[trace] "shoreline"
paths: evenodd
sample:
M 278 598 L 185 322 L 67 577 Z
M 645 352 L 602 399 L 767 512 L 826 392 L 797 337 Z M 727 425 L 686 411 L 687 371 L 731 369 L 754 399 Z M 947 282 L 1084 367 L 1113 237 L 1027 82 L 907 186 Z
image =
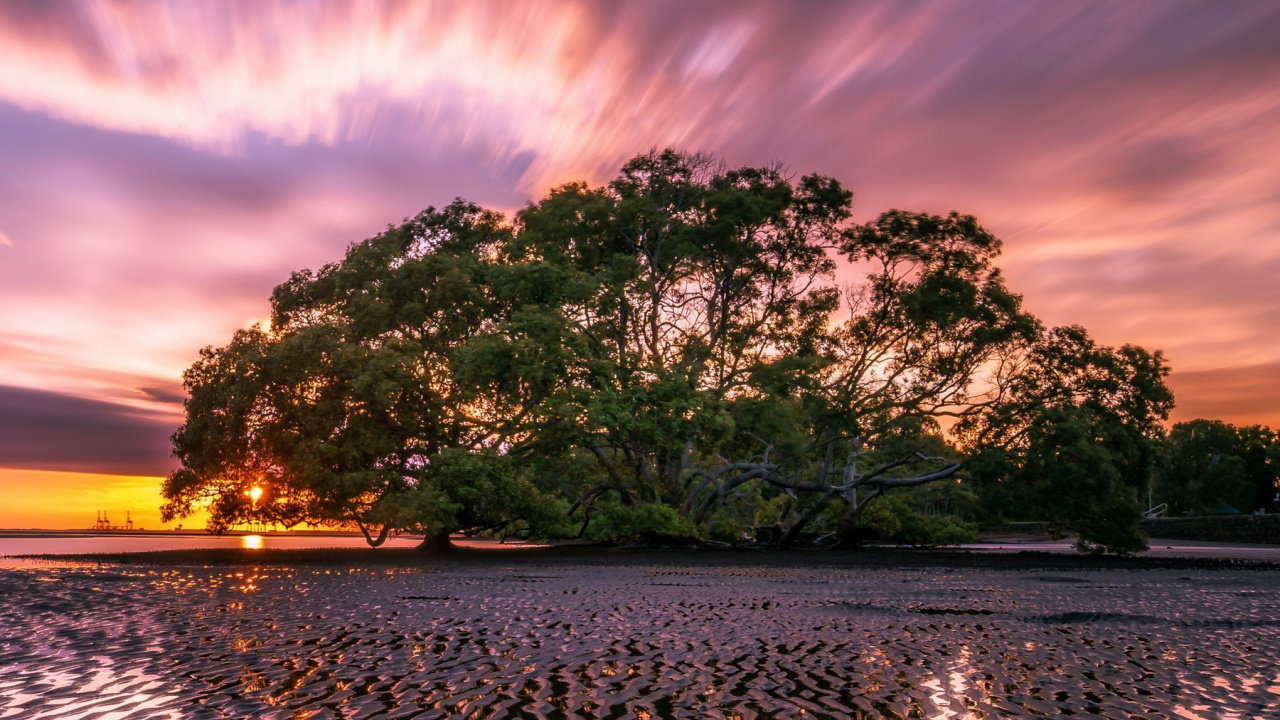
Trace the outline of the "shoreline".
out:
M 1027 570 L 1280 570 L 1280 560 L 1268 558 L 1163 555 L 1122 557 L 1055 552 L 1045 550 L 869 548 L 859 550 L 661 549 L 577 545 L 571 546 L 462 546 L 445 553 L 424 552 L 414 548 L 302 548 L 265 549 L 215 548 L 126 552 L 60 554 L 31 554 L 9 557 L 33 561 L 95 563 L 113 565 L 333 566 L 424 567 L 551 566 L 589 567 L 634 566 L 771 568 L 790 567 L 858 569 L 970 569 L 1018 571 Z
M 362 537 L 361 533 L 354 531 L 326 530 L 283 530 L 259 531 L 231 530 L 216 536 L 202 528 L 176 530 L 149 530 L 145 529 L 125 530 L 79 529 L 0 529 L 0 538 L 59 537 L 190 537 L 294 536 L 305 537 Z

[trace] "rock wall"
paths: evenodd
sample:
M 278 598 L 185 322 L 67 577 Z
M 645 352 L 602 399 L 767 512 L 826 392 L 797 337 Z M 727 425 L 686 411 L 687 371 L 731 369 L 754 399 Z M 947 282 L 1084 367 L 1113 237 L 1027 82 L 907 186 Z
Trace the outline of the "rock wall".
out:
M 1264 515 L 1215 516 L 1186 518 L 1156 518 L 1143 521 L 1143 528 L 1152 539 L 1173 539 L 1202 541 L 1268 544 L 1280 544 L 1280 514 Z

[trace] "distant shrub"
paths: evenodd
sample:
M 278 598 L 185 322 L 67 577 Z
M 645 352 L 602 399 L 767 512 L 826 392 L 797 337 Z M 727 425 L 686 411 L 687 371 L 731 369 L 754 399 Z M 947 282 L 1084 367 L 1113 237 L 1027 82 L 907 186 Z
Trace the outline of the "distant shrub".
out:
M 861 512 L 857 525 L 866 537 L 884 542 L 925 546 L 953 545 L 974 542 L 977 538 L 977 525 L 963 520 L 953 515 L 923 515 L 916 512 L 910 499 L 903 495 L 889 495 L 869 503 Z
M 760 526 L 770 526 L 784 521 L 788 516 L 794 504 L 794 499 L 786 495 L 779 495 L 758 504 L 755 515 L 755 525 Z
M 1094 554 L 1109 552 L 1124 555 L 1146 551 L 1149 547 L 1146 534 L 1140 524 L 1133 522 L 1132 518 L 1141 514 L 1140 501 L 1131 488 L 1113 487 L 1110 492 L 1095 501 L 1097 511 L 1079 525 L 1080 538 L 1075 545 L 1079 551 Z
M 598 514 L 593 517 L 587 531 L 587 537 L 592 540 L 617 543 L 662 537 L 689 537 L 694 534 L 691 525 L 672 508 L 664 505 L 648 504 L 632 506 L 618 504 L 607 506 Z
M 746 533 L 749 537 L 749 532 L 753 527 L 751 523 L 745 522 L 733 513 L 725 510 L 720 510 L 712 514 L 701 527 L 701 533 L 703 537 L 714 541 L 732 543 L 741 541 Z

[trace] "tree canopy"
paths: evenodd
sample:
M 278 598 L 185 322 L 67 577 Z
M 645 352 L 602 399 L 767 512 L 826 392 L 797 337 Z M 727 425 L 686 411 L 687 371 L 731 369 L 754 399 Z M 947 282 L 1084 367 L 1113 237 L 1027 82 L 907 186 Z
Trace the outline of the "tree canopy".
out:
M 1056 529 L 1073 529 L 1079 533 L 1081 550 L 1146 550 L 1146 542 L 1136 522 L 1142 511 L 1141 492 L 1147 488 L 1164 433 L 1160 423 L 1173 407 L 1173 397 L 1162 381 L 1168 371 L 1159 355 L 1131 345 L 1116 349 L 1096 345 L 1079 326 L 1044 332 L 1035 342 L 1015 350 L 998 371 L 994 380 L 1003 387 L 1001 401 L 988 412 L 965 418 L 956 430 L 969 454 L 973 475 L 990 481 L 984 494 L 995 515 L 1026 513 L 1048 520 Z
M 790 175 L 781 167 L 728 168 L 710 157 L 667 150 L 634 158 L 608 186 L 567 183 L 509 218 L 463 201 L 425 212 L 352 247 L 338 263 L 296 273 L 273 292 L 270 325 L 238 332 L 225 348 L 206 348 L 184 377 L 190 400 L 173 444 L 182 466 L 165 481 L 166 518 L 209 507 L 215 531 L 249 520 L 355 526 L 376 546 L 391 533 L 422 533 L 436 545 L 458 530 L 546 537 L 635 537 L 660 532 L 734 540 L 771 518 L 773 542 L 787 546 L 808 532 L 839 536 L 875 498 L 932 482 L 966 477 L 1021 486 L 1038 498 L 1055 488 L 1078 499 L 1054 519 L 1109 549 L 1133 549 L 1134 541 L 1111 526 L 1136 527 L 1135 480 L 1148 466 L 1171 402 L 1159 353 L 1097 346 L 1081 328 L 1045 330 L 1007 287 L 995 262 L 1001 243 L 969 216 L 888 211 L 867 224 L 851 222 L 852 194 L 831 177 Z
M 1239 427 L 1217 420 L 1198 419 L 1173 425 L 1162 451 L 1162 460 L 1156 472 L 1156 488 L 1162 501 L 1167 502 L 1172 514 L 1202 513 L 1221 502 L 1244 512 L 1274 508 L 1280 469 L 1280 438 L 1269 428 L 1259 425 Z

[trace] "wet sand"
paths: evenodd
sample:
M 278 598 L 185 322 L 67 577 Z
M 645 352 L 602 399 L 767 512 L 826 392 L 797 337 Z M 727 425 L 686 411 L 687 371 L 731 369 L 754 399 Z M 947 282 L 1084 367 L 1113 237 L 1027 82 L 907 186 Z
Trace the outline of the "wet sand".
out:
M 160 553 L 122 563 L 53 562 L 0 568 L 0 718 L 539 718 L 968 717 L 1059 716 L 1126 718 L 1280 718 L 1280 572 L 1274 564 L 1206 558 L 1104 559 L 1038 553 L 843 553 L 545 552 L 516 550 L 431 559 L 393 552 Z

